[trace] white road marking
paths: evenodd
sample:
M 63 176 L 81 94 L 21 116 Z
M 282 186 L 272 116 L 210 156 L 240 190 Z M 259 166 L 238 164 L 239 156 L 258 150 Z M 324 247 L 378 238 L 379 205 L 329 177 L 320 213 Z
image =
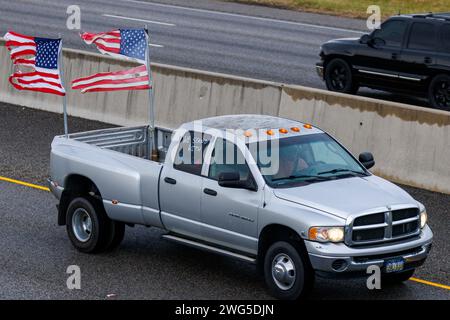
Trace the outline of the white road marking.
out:
M 362 34 L 365 32 L 360 31 L 342 28 L 325 26 L 291 21 L 260 17 L 246 15 L 244 14 L 239 14 L 223 12 L 216 11 L 204 9 L 192 8 L 174 5 L 165 4 L 159 3 L 145 2 L 137 0 L 123 0 L 121 1 L 132 3 L 139 3 L 137 4 L 156 6 L 176 9 L 197 12 L 206 13 L 234 17 L 250 19 L 262 21 L 272 22 L 299 26 L 330 30 L 351 33 Z
M 149 45 L 150 47 L 163 48 L 164 46 L 163 45 L 155 44 L 150 43 Z
M 176 26 L 175 24 L 163 22 L 148 20 L 130 17 L 119 16 L 115 15 L 106 14 L 102 14 L 102 16 L 114 18 L 127 20 L 144 22 L 152 24 L 156 24 L 165 26 L 169 26 L 173 27 Z

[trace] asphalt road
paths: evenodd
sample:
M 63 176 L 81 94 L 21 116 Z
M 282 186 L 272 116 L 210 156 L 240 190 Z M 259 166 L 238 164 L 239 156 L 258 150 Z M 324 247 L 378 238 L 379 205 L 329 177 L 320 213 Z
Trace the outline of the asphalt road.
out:
M 262 300 L 272 298 L 266 293 L 262 278 L 257 277 L 255 266 L 168 242 L 160 238 L 162 230 L 142 227 L 127 228 L 125 239 L 118 250 L 108 254 L 92 255 L 81 254 L 71 246 L 64 228 L 56 225 L 56 200 L 48 192 L 0 181 L 0 295 L 0 299 L 224 299 L 249 299 Z M 7 105 L 0 103 L 0 175 L 42 185 L 47 175 L 51 138 L 63 131 L 61 115 Z M 412 188 L 406 189 L 427 206 L 430 218 L 430 224 L 435 234 L 434 247 L 425 265 L 417 271 L 415 277 L 449 286 L 450 273 L 449 248 L 449 220 L 450 196 Z M 450 291 L 411 281 L 401 285 L 370 291 L 365 287 L 365 280 L 332 280 L 318 279 L 311 299 L 450 299 Z M 66 286 L 67 275 L 66 270 L 69 265 L 77 265 L 82 269 L 81 290 L 68 290 Z M 106 127 L 110 125 L 70 117 L 70 127 L 73 132 Z
M 348 37 L 360 37 L 366 30 L 365 21 L 262 7 L 208 0 L 184 1 L 180 0 L 139 1 L 131 0 L 79 0 L 75 2 L 81 7 L 81 31 L 99 32 L 121 27 L 125 28 L 142 27 L 147 24 L 150 30 L 152 47 L 152 61 L 162 63 L 268 80 L 291 84 L 296 84 L 325 89 L 324 83 L 316 75 L 314 67 L 318 59 L 320 45 L 330 39 Z M 95 47 L 85 45 L 78 36 L 79 30 L 67 30 L 66 23 L 68 6 L 74 4 L 73 0 L 24 0 L 18 1 L 0 0 L 0 34 L 4 34 L 8 29 L 26 34 L 55 37 L 62 35 L 65 47 L 94 51 Z M 361 89 L 361 95 L 419 105 L 426 105 L 425 100 L 366 89 Z

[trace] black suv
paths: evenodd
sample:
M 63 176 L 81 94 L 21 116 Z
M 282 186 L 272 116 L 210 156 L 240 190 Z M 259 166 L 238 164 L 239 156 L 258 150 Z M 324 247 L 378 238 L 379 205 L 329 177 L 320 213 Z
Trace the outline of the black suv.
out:
M 323 44 L 320 52 L 321 62 L 317 64 L 316 68 L 320 76 L 324 79 L 329 90 L 346 93 L 356 93 L 360 86 L 389 91 L 406 93 L 427 96 L 431 105 L 436 108 L 450 110 L 450 13 L 431 14 L 399 15 L 390 18 L 370 34 L 366 34 L 359 38 L 337 39 Z

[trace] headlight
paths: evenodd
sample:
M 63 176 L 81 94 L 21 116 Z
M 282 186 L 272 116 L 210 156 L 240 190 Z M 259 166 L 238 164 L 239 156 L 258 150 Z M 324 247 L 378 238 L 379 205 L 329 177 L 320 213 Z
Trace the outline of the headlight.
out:
M 428 219 L 426 210 L 425 210 L 420 213 L 420 222 L 421 228 L 424 228 L 427 223 L 427 219 Z
M 309 240 L 323 242 L 340 242 L 344 241 L 344 227 L 313 227 L 309 229 Z

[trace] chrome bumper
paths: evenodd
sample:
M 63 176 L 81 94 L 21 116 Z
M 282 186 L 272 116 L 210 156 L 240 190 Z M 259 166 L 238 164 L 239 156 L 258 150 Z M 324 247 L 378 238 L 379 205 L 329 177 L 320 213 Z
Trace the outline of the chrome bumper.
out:
M 324 78 L 324 68 L 323 63 L 317 63 L 316 66 L 316 71 L 319 77 L 323 80 Z
M 387 244 L 380 246 L 368 248 L 351 248 L 343 244 L 323 244 L 309 241 L 305 241 L 312 267 L 317 271 L 334 274 L 358 272 L 366 272 L 368 266 L 377 265 L 383 270 L 385 261 L 395 258 L 403 258 L 405 262 L 404 270 L 412 269 L 421 265 L 427 257 L 430 250 L 433 236 L 430 228 L 427 225 L 422 231 L 418 238 L 400 243 L 391 245 Z
M 52 194 L 59 200 L 61 199 L 62 194 L 64 190 L 64 188 L 60 186 L 55 182 L 49 178 L 48 177 L 47 182 L 48 186 Z

